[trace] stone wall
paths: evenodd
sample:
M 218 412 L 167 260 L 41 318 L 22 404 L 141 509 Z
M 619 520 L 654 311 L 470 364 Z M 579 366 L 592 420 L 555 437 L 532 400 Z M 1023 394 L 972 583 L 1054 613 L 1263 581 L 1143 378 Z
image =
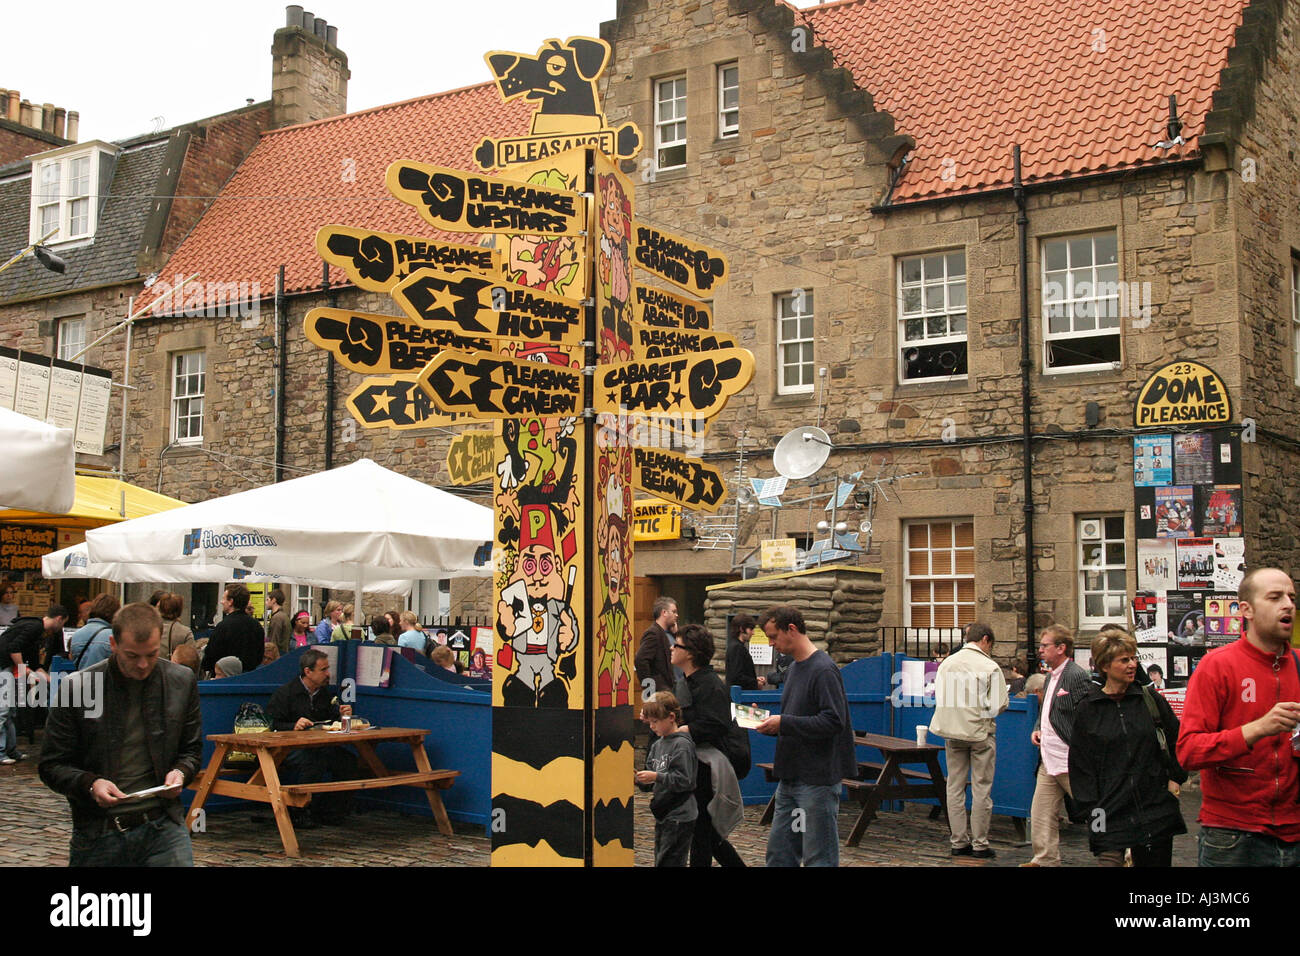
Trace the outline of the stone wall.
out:
M 733 275 L 714 297 L 716 325 L 756 353 L 756 380 L 712 425 L 707 448 L 721 468 L 733 461 L 736 434 L 747 426 L 751 476 L 775 473 L 763 452 L 796 425 L 822 423 L 840 445 L 821 474 L 922 472 L 878 504 L 870 563 L 881 563 L 886 591 L 882 624 L 903 625 L 902 533 L 908 519 L 971 516 L 977 529 L 976 616 L 991 623 L 1002 640 L 1026 633 L 1022 452 L 1018 243 L 1013 199 L 1007 192 L 878 211 L 890 171 L 892 122 L 886 115 L 846 111 L 830 90 L 835 74 L 821 57 L 792 53 L 788 25 L 775 5 L 756 2 L 657 4 L 628 0 L 603 35 L 615 45 L 606 102 L 611 119 L 634 119 L 653 143 L 653 79 L 685 72 L 688 98 L 687 167 L 649 177 L 638 164 L 637 216 L 724 251 Z M 1237 398 L 1243 387 L 1234 224 L 1224 175 L 1183 164 L 1106 178 L 1033 186 L 1028 193 L 1030 310 L 1034 444 L 1035 568 L 1039 622 L 1077 623 L 1078 564 L 1075 523 L 1081 513 L 1124 513 L 1133 548 L 1130 426 L 1139 385 L 1161 364 L 1185 357 L 1215 367 Z M 1040 243 L 1047 237 L 1112 230 L 1118 238 L 1121 281 L 1143 283 L 1151 314 L 1122 317 L 1122 366 L 1094 372 L 1044 372 Z M 958 248 L 967 253 L 969 373 L 964 379 L 900 383 L 896 290 L 898 257 Z M 775 296 L 801 288 L 815 295 L 816 364 L 827 372 L 811 395 L 776 394 Z M 736 139 L 719 140 L 713 128 L 714 70 L 733 58 L 740 69 L 741 130 Z M 777 533 L 806 529 L 806 508 L 782 511 Z M 1099 427 L 1087 429 L 1084 408 L 1090 400 L 1102 406 Z M 857 433 L 833 434 L 841 418 L 858 422 Z M 808 485 L 794 482 L 787 498 L 807 494 Z M 771 526 L 765 514 L 757 524 L 766 537 Z

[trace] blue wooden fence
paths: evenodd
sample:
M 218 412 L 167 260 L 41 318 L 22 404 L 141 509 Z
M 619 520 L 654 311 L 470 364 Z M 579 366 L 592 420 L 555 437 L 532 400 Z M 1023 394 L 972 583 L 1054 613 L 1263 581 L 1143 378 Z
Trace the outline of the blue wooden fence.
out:
M 932 715 L 932 699 L 904 697 L 901 693 L 901 670 L 905 655 L 888 653 L 852 662 L 841 669 L 854 727 L 859 732 L 914 739 L 917 724 L 928 724 Z M 1028 818 L 1039 754 L 1030 739 L 1038 707 L 1037 697 L 1013 698 L 1007 710 L 997 718 L 997 748 L 993 794 L 994 814 Z M 776 787 L 767 781 L 758 763 L 773 761 L 776 739 L 750 731 L 752 770 L 740 783 L 745 804 L 767 803 Z M 732 699 L 780 713 L 780 691 L 749 691 L 731 687 Z M 882 756 L 870 748 L 860 747 L 859 757 L 880 762 Z M 942 745 L 942 739 L 930 734 L 929 742 Z M 947 774 L 946 761 L 941 754 L 940 760 Z

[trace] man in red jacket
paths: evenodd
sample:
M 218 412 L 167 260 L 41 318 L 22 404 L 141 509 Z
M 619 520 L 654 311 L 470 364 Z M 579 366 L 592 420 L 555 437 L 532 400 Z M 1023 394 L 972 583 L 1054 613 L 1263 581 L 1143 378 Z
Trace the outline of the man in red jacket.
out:
M 1207 653 L 1193 674 L 1188 689 L 1177 747 L 1179 762 L 1188 770 L 1201 769 L 1202 801 L 1199 866 L 1300 866 L 1300 775 L 1289 737 L 1300 721 L 1300 674 L 1290 642 L 1296 610 L 1296 591 L 1290 575 L 1276 568 L 1260 568 L 1245 575 L 1238 592 L 1246 633 L 1234 643 Z

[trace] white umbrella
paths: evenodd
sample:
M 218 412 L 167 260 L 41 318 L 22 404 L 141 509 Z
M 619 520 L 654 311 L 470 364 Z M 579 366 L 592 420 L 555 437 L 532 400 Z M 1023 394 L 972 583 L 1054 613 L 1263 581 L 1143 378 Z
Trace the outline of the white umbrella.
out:
M 365 460 L 331 470 L 88 531 L 88 558 L 92 563 L 215 565 L 277 575 L 296 580 L 314 579 L 355 582 L 358 595 L 367 579 L 416 579 L 491 573 L 489 568 L 474 561 L 494 535 L 493 510 L 461 499 Z
M 331 588 L 351 588 L 355 581 L 291 578 L 257 572 L 248 572 L 214 564 L 160 564 L 92 563 L 89 559 L 86 542 L 75 545 L 42 556 L 42 574 L 46 579 L 89 578 L 126 583 L 142 582 L 155 583 L 224 583 L 232 581 L 247 583 L 294 583 Z M 403 595 L 411 592 L 412 584 L 406 580 L 372 581 L 367 585 L 371 591 Z
M 58 428 L 8 409 L 0 408 L 0 448 L 4 448 L 4 467 L 0 469 L 0 506 L 56 514 L 65 514 L 73 507 L 76 492 L 74 434 L 71 429 Z

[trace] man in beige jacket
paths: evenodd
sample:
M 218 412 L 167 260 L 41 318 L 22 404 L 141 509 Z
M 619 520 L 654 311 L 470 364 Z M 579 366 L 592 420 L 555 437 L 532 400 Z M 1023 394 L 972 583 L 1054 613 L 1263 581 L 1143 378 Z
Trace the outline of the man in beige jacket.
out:
M 947 763 L 947 799 L 952 855 L 989 859 L 996 853 L 987 843 L 992 814 L 991 789 L 994 777 L 996 717 L 1006 709 L 1009 701 L 1008 690 L 1001 668 L 990 656 L 996 637 L 987 625 L 976 622 L 969 625 L 963 646 L 940 663 L 935 682 L 935 712 L 930 725 L 931 732 L 944 738 Z M 971 780 L 972 804 L 968 827 L 965 794 L 968 772 Z

